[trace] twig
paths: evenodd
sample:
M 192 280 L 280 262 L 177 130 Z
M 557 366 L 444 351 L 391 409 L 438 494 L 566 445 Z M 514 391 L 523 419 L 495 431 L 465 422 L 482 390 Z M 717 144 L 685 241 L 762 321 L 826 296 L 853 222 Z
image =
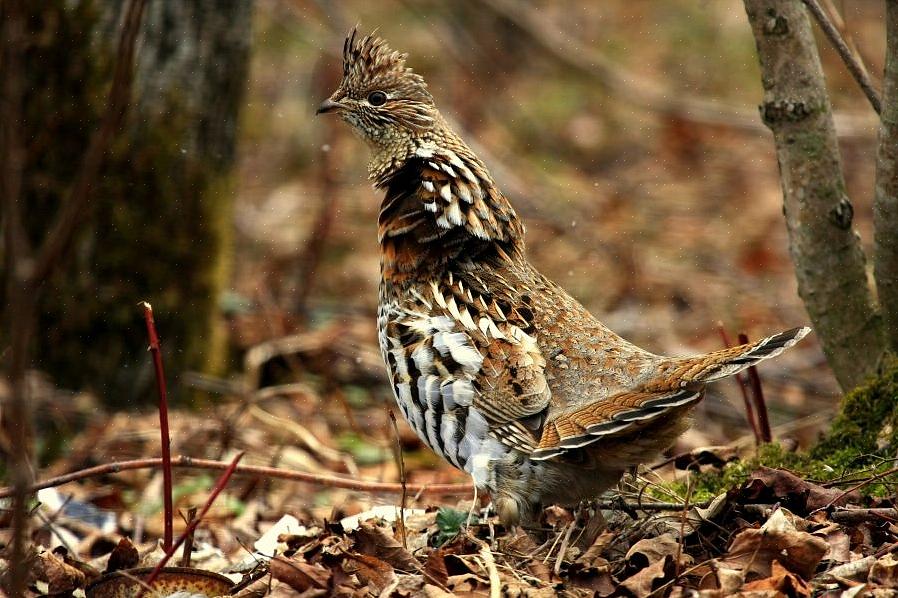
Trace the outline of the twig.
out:
M 180 566 L 185 567 L 190 567 L 191 563 L 192 550 L 194 541 L 194 534 L 192 531 L 187 537 L 184 543 L 183 548 L 182 557 L 180 562 Z M 195 506 L 191 506 L 188 510 L 186 517 L 181 516 L 189 528 L 192 521 L 196 518 L 198 508 Z
M 171 549 L 173 538 L 173 491 L 170 447 L 171 447 L 168 416 L 167 391 L 159 338 L 156 330 L 152 307 L 145 301 L 140 304 L 143 309 L 149 343 L 149 347 L 154 365 L 158 397 L 159 401 L 158 406 L 160 425 L 163 481 L 164 527 L 163 549 L 167 551 Z
M 567 527 L 558 553 L 556 557 L 556 561 L 553 569 L 556 576 L 560 576 L 561 567 L 563 563 L 563 560 L 569 545 L 571 535 L 575 527 L 577 527 L 577 522 L 576 518 Z
M 855 485 L 844 491 L 828 502 L 825 506 L 815 510 L 814 512 L 820 511 L 828 509 L 851 493 L 865 486 L 870 484 L 879 479 L 898 473 L 898 467 L 895 467 L 873 476 Z
M 480 557 L 483 559 L 484 565 L 487 570 L 490 584 L 490 598 L 500 598 L 501 594 L 501 581 L 492 552 L 489 546 L 486 542 L 480 541 L 481 548 L 479 552 Z
M 743 398 L 746 417 L 755 438 L 756 445 L 761 444 L 761 436 L 759 432 L 753 409 L 748 393 L 745 379 L 741 373 L 736 373 L 734 378 L 738 385 Z M 722 339 L 725 348 L 730 348 L 732 344 L 722 322 L 718 322 L 718 331 Z
M 752 395 L 755 405 L 757 416 L 760 439 L 765 443 L 771 443 L 772 437 L 766 403 L 763 393 L 760 377 L 756 367 L 753 365 L 748 368 L 748 377 L 752 391 Z M 739 343 L 748 345 L 749 339 L 744 333 L 739 333 Z
M 157 564 L 146 580 L 146 585 L 150 587 L 162 569 L 185 540 L 188 536 L 192 536 L 196 528 L 205 516 L 218 496 L 223 490 L 236 469 L 239 461 L 243 458 L 244 452 L 240 451 L 234 458 L 228 467 L 219 477 L 215 485 L 206 502 L 200 511 L 198 516 L 194 517 L 172 547 L 166 550 L 166 554 Z M 144 589 L 138 594 L 138 598 L 142 597 L 145 591 Z
M 398 525 L 402 541 L 403 547 L 408 549 L 405 522 L 405 514 L 407 502 L 407 484 L 403 453 L 396 418 L 392 409 L 388 409 L 389 416 L 396 443 L 396 459 L 399 470 L 401 489 L 401 496 L 399 525 Z
M 375 493 L 399 494 L 403 491 L 401 484 L 359 480 L 332 475 L 308 473 L 270 467 L 243 465 L 237 467 L 236 472 L 240 474 L 275 478 L 315 484 L 328 487 Z M 30 494 L 44 488 L 54 487 L 75 481 L 130 470 L 159 468 L 163 462 L 160 457 L 109 463 L 54 477 L 32 485 L 27 489 Z M 473 489 L 472 484 L 407 484 L 408 491 L 429 495 L 446 496 L 453 495 L 462 496 L 470 494 Z M 229 464 L 219 461 L 182 456 L 173 456 L 172 467 L 213 470 L 222 470 L 227 468 Z M 13 488 L 3 486 L 0 490 L 0 498 L 7 498 L 13 495 Z
M 881 100 L 868 73 L 858 58 L 851 50 L 838 30 L 831 21 L 817 0 L 802 0 L 838 53 L 850 73 L 858 84 L 876 113 L 881 115 L 882 107 Z

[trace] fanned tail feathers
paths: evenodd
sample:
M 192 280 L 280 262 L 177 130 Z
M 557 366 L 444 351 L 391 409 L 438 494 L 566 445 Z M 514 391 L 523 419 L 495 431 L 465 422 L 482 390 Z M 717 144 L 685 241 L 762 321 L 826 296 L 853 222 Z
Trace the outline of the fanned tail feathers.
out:
M 688 382 L 710 382 L 734 375 L 762 361 L 779 355 L 788 348 L 794 345 L 807 335 L 812 330 L 807 327 L 799 327 L 770 336 L 754 343 L 737 346 L 697 357 L 685 358 L 681 360 L 678 369 L 685 367 L 687 371 L 680 379 Z
M 662 368 L 657 378 L 637 389 L 616 394 L 557 417 L 545 424 L 539 444 L 531 455 L 531 459 L 538 460 L 552 459 L 570 450 L 586 446 L 602 439 L 632 432 L 655 421 L 660 417 L 689 408 L 703 397 L 702 389 L 705 383 L 733 375 L 764 360 L 778 355 L 799 341 L 811 331 L 809 327 L 793 329 L 750 343 L 699 356 L 672 359 L 666 368 Z

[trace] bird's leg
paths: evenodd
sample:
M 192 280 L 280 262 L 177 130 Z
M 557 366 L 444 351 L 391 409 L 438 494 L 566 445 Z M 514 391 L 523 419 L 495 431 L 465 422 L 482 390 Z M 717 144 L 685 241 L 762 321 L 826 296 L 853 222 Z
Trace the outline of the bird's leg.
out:
M 466 523 L 466 527 L 470 527 L 473 514 L 475 509 L 478 502 L 478 489 L 475 483 L 474 488 L 474 493 L 470 508 L 467 516 Z

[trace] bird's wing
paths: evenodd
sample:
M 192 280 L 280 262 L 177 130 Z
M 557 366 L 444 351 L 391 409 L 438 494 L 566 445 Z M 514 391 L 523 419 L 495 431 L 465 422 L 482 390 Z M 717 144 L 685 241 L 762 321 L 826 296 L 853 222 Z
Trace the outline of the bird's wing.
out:
M 453 444 L 461 441 L 465 431 L 460 429 L 455 440 L 445 434 L 453 431 L 441 429 L 447 413 L 450 419 L 470 421 L 470 409 L 476 411 L 478 420 L 485 420 L 489 433 L 503 444 L 529 453 L 536 448 L 538 430 L 551 396 L 545 373 L 545 361 L 534 338 L 525 330 L 529 325 L 521 314 L 493 298 L 485 298 L 473 291 L 459 279 L 450 276 L 448 280 L 430 283 L 414 292 L 415 302 L 404 306 L 386 325 L 385 354 L 394 378 L 393 382 L 401 404 L 409 405 L 407 417 L 432 448 L 447 453 Z
M 562 414 L 545 423 L 539 444 L 530 457 L 535 460 L 544 460 L 556 457 L 570 450 L 587 446 L 600 440 L 633 432 L 639 428 L 691 406 L 702 398 L 702 390 L 694 388 L 682 388 L 663 391 L 647 390 L 643 389 L 622 392 L 592 403 L 570 412 Z

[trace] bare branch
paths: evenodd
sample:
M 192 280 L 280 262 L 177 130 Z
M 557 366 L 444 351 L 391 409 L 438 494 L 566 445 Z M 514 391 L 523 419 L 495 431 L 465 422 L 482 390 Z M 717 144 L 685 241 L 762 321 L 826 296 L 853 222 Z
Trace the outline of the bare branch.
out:
M 887 42 L 885 69 L 883 81 L 883 106 L 877 154 L 874 205 L 874 271 L 884 324 L 884 335 L 890 344 L 891 351 L 898 354 L 898 0 L 887 0 L 886 16 Z
M 282 479 L 310 483 L 333 488 L 340 488 L 364 492 L 392 494 L 401 494 L 403 490 L 402 484 L 360 480 L 332 475 L 311 473 L 260 466 L 241 465 L 236 468 L 236 473 L 240 474 Z M 162 466 L 162 458 L 141 459 L 109 463 L 54 477 L 34 484 L 28 489 L 30 493 L 46 488 L 55 487 L 71 482 L 98 476 L 118 473 L 129 470 L 157 468 Z M 470 495 L 473 491 L 473 487 L 470 483 L 458 484 L 407 484 L 407 491 L 416 493 L 441 496 L 458 495 L 463 496 Z M 230 467 L 228 463 L 213 460 L 192 458 L 187 456 L 177 456 L 172 459 L 172 467 L 211 470 L 224 470 Z M 7 498 L 13 495 L 13 488 L 0 486 L 0 498 Z
M 838 30 L 820 5 L 817 0 L 803 0 L 809 11 L 818 23 L 826 36 L 830 41 L 867 98 L 876 113 L 881 114 L 882 108 L 881 101 L 870 77 L 860 60 L 851 50 Z
M 764 123 L 773 131 L 779 165 L 790 251 L 795 266 L 798 289 L 834 373 L 843 389 L 853 388 L 876 370 L 884 350 L 881 324 L 868 283 L 863 250 L 852 226 L 853 209 L 846 192 L 830 101 L 826 89 L 821 65 L 808 16 L 802 4 L 789 0 L 744 0 L 760 59 L 764 97 L 760 110 Z

